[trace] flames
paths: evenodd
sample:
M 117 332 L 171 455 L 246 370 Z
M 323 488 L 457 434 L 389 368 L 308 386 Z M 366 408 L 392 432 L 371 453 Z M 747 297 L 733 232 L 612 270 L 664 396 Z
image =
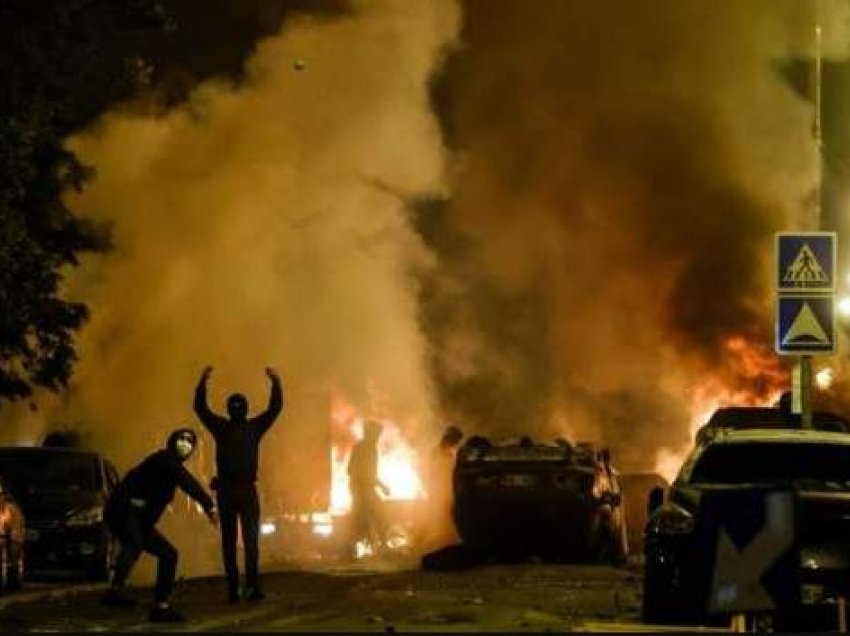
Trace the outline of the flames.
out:
M 420 476 L 417 469 L 418 459 L 417 454 L 404 437 L 398 426 L 394 422 L 382 421 L 383 430 L 379 443 L 379 454 L 378 471 L 379 479 L 389 487 L 389 493 L 385 499 L 394 500 L 414 500 L 422 497 L 424 493 Z M 346 434 L 332 446 L 331 512 L 336 515 L 348 514 L 351 507 L 351 497 L 348 481 L 347 469 L 353 445 L 362 438 L 364 417 L 354 416 L 348 424 Z
M 790 384 L 787 372 L 774 354 L 740 336 L 733 336 L 724 341 L 724 356 L 729 373 L 701 378 L 690 392 L 690 433 L 692 438 L 717 409 L 726 406 L 770 406 L 776 403 L 783 391 L 788 390 Z M 657 453 L 655 471 L 669 481 L 674 479 L 690 448 L 675 449 L 663 448 Z
M 706 423 L 715 410 L 724 406 L 767 406 L 775 404 L 789 384 L 788 374 L 777 356 L 742 337 L 735 336 L 725 340 L 722 371 L 701 377 L 687 392 L 690 433 L 692 437 L 702 425 Z M 353 446 L 362 438 L 365 417 L 350 403 L 338 395 L 331 399 L 331 479 L 330 508 L 314 526 L 314 533 L 328 535 L 333 531 L 334 519 L 350 513 L 352 504 L 348 481 L 347 468 Z M 386 499 L 411 501 L 426 497 L 419 471 L 419 456 L 397 423 L 386 417 L 377 417 L 384 429 L 379 441 L 379 479 L 390 488 Z M 655 471 L 669 481 L 673 480 L 690 448 L 660 448 L 656 454 Z M 388 547 L 399 547 L 407 544 L 407 536 L 397 531 L 387 541 Z M 360 559 L 375 554 L 375 547 L 361 542 L 354 549 Z M 831 371 L 820 374 L 817 383 L 825 385 L 831 378 Z
M 386 499 L 395 500 L 414 500 L 422 497 L 424 493 L 418 469 L 418 456 L 396 423 L 386 418 L 377 418 L 384 427 L 378 444 L 379 454 L 378 473 L 379 479 L 390 488 Z M 365 418 L 357 412 L 356 408 L 341 396 L 337 395 L 333 399 L 331 405 L 332 439 L 332 449 L 331 512 L 336 515 L 342 515 L 348 513 L 351 507 L 351 496 L 348 483 L 347 467 L 354 444 L 362 439 Z

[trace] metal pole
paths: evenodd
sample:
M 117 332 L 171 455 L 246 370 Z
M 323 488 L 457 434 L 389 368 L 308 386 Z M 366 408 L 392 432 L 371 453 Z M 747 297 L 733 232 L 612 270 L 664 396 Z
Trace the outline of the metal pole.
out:
M 812 356 L 806 355 L 801 357 L 800 363 L 801 367 L 801 388 L 802 424 L 802 428 L 809 429 L 813 428 L 812 397 Z
M 815 75 L 814 79 L 815 97 L 815 106 L 814 137 L 817 153 L 818 168 L 817 175 L 817 186 L 815 206 L 815 230 L 821 229 L 822 223 L 823 142 L 821 121 L 822 99 L 822 29 L 818 19 L 815 29 Z M 807 429 L 813 428 L 812 402 L 812 359 L 810 355 L 803 355 L 800 361 L 800 367 L 802 419 L 802 428 Z
M 816 48 L 814 76 L 814 85 L 815 93 L 814 98 L 815 116 L 813 133 L 817 154 L 818 169 L 817 174 L 817 186 L 815 206 L 815 229 L 820 230 L 822 226 L 822 206 L 823 158 L 823 141 L 821 120 L 822 116 L 822 31 L 821 26 L 818 22 L 815 31 L 815 44 Z

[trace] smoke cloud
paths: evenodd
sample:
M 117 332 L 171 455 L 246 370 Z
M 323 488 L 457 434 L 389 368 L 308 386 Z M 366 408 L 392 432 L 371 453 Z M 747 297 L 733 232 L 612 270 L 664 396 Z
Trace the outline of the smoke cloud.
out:
M 340 398 L 365 414 L 393 417 L 414 440 L 434 439 L 437 422 L 451 419 L 471 434 L 589 437 L 611 446 L 619 467 L 641 471 L 688 445 L 693 422 L 722 400 L 762 402 L 787 383 L 787 369 L 772 352 L 771 260 L 775 230 L 810 229 L 818 163 L 811 133 L 813 107 L 787 84 L 774 67 L 788 57 L 811 57 L 816 16 L 824 26 L 824 51 L 832 60 L 845 57 L 849 9 L 846 1 L 762 0 L 672 0 L 571 2 L 362 0 L 319 17 L 289 15 L 280 34 L 259 42 L 239 84 L 209 80 L 191 92 L 185 105 L 166 113 L 141 103 L 116 110 L 71 144 L 98 172 L 98 179 L 72 203 L 82 215 L 115 222 L 115 253 L 88 262 L 72 279 L 67 294 L 90 304 L 93 318 L 80 337 L 80 363 L 70 392 L 60 400 L 42 400 L 38 412 L 19 408 L 4 435 L 18 439 L 50 421 L 78 423 L 125 468 L 162 443 L 169 429 L 193 421 L 190 396 L 202 366 L 215 365 L 210 398 L 220 409 L 229 391 L 244 391 L 256 412 L 268 398 L 263 366 L 279 366 L 287 385 L 288 411 L 264 444 L 263 472 L 288 495 L 312 492 L 327 457 L 329 400 Z M 210 439 L 195 469 L 211 475 Z
M 38 412 L 22 414 L 10 437 L 25 429 L 33 437 L 44 423 L 67 422 L 93 433 L 93 443 L 113 458 L 122 472 L 163 444 L 168 432 L 181 424 L 198 426 L 191 409 L 193 389 L 203 365 L 213 364 L 210 403 L 221 412 L 229 391 L 245 392 L 254 413 L 265 407 L 269 389 L 263 367 L 278 367 L 284 379 L 288 409 L 264 441 L 261 461 L 267 496 L 293 500 L 305 507 L 328 497 L 330 398 L 339 393 L 365 415 L 392 415 L 412 437 L 430 434 L 436 415 L 426 356 L 427 344 L 418 323 L 418 273 L 435 266 L 433 256 L 413 229 L 404 201 L 375 186 L 376 180 L 391 182 L 413 192 L 445 192 L 444 151 L 437 122 L 428 105 L 428 79 L 456 32 L 457 10 L 451 1 L 412 3 L 401 0 L 350 2 L 350 11 L 330 17 L 289 15 L 280 34 L 260 42 L 237 87 L 229 81 L 207 81 L 193 91 L 185 105 L 165 114 L 145 103 L 116 110 L 70 143 L 83 160 L 97 166 L 97 180 L 71 203 L 85 217 L 114 220 L 115 253 L 88 262 L 71 280 L 66 294 L 89 303 L 93 317 L 79 338 L 80 360 L 69 393 L 58 401 L 45 400 Z M 211 477 L 212 440 L 204 435 L 201 459 L 192 468 Z
M 847 41 L 847 2 L 755 1 L 728 3 L 684 1 L 557 3 L 468 0 L 463 3 L 462 47 L 450 58 L 432 94 L 457 163 L 451 199 L 419 201 L 420 227 L 444 265 L 426 288 L 427 325 L 437 349 L 433 361 L 445 411 L 483 431 L 513 435 L 524 429 L 592 437 L 613 447 L 618 464 L 629 469 L 652 469 L 656 452 L 685 447 L 698 409 L 732 396 L 739 402 L 767 400 L 786 384 L 786 371 L 772 352 L 771 261 L 775 230 L 810 229 L 818 162 L 811 134 L 813 110 L 774 70 L 777 63 L 793 56 L 812 56 L 816 15 L 825 26 L 823 49 L 828 56 L 843 56 Z

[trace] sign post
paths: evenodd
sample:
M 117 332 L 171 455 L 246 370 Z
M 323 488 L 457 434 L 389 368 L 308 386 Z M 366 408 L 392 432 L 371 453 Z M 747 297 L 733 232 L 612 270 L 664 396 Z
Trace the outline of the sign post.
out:
M 793 404 L 801 407 L 803 428 L 812 428 L 812 355 L 833 353 L 835 346 L 835 308 L 834 304 L 836 232 L 804 232 L 798 233 L 778 232 L 776 236 L 776 265 L 775 288 L 777 293 L 776 314 L 776 351 L 781 355 L 800 355 L 795 372 Z

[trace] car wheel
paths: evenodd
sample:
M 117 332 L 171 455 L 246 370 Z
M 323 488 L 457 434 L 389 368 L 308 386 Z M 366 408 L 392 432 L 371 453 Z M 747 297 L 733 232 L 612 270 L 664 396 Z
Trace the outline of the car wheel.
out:
M 593 554 L 597 563 L 617 566 L 621 566 L 625 564 L 627 559 L 624 549 L 620 528 L 615 529 L 611 527 L 607 521 L 603 521 L 596 532 L 593 538 Z
M 642 616 L 645 623 L 654 624 L 679 624 L 687 621 L 687 605 L 684 601 L 685 597 L 683 591 L 674 587 L 670 578 L 670 573 L 663 571 L 653 561 L 648 560 L 644 575 L 643 587 Z

